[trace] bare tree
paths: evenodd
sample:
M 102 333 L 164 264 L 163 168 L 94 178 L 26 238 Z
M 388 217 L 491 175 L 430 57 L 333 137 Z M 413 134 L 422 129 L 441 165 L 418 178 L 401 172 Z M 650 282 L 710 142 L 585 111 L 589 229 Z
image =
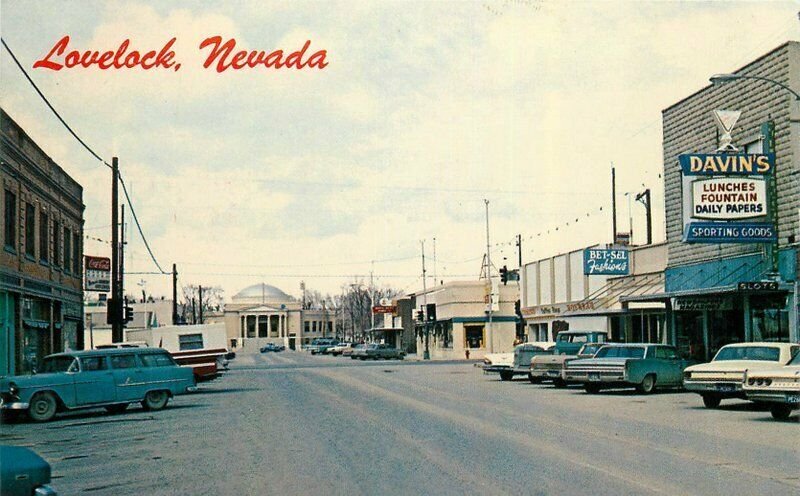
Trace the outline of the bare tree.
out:
M 198 322 L 201 308 L 204 314 L 211 312 L 217 312 L 222 310 L 224 301 L 224 291 L 220 286 L 207 287 L 203 287 L 202 301 L 200 301 L 199 289 L 199 285 L 188 285 L 182 287 L 181 314 L 183 322 L 194 324 Z

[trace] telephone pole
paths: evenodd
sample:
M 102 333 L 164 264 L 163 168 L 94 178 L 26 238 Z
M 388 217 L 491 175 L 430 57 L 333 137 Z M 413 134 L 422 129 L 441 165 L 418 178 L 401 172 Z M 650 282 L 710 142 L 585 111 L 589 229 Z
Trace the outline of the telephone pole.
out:
M 426 274 L 425 257 L 424 240 L 421 240 L 422 269 L 423 289 L 423 307 L 427 313 L 427 293 Z M 430 360 L 429 339 L 427 315 L 425 315 L 422 322 L 424 333 L 424 343 L 425 347 L 423 357 L 424 360 Z
M 119 311 L 122 307 L 119 274 L 119 221 L 118 214 L 119 210 L 118 201 L 118 180 L 119 174 L 118 161 L 118 157 L 112 157 L 112 177 L 111 206 L 112 210 L 111 215 L 112 234 L 111 267 L 111 302 L 109 302 L 109 319 L 112 326 L 112 342 L 116 343 L 123 341 L 121 316 Z
M 199 306 L 199 323 L 202 324 L 204 323 L 203 310 L 203 289 L 202 285 L 198 285 L 198 290 L 199 296 L 198 294 Z
M 172 324 L 177 326 L 178 322 L 177 299 L 177 273 L 176 264 L 173 263 L 172 268 Z
M 647 243 L 648 245 L 652 244 L 652 227 L 651 204 L 651 193 L 648 187 L 645 191 L 637 195 L 635 199 L 640 202 L 645 206 L 646 212 L 646 225 Z
M 517 236 L 517 240 L 516 244 L 518 251 L 518 268 L 522 269 L 522 236 L 523 235 L 519 234 Z
M 612 161 L 611 173 L 612 185 L 612 244 L 615 244 L 617 239 L 617 226 L 616 203 L 616 190 L 615 169 Z
M 490 353 L 493 353 L 492 319 L 493 305 L 494 300 L 493 287 L 491 276 L 491 259 L 490 246 L 489 223 L 489 200 L 484 198 L 486 217 L 486 245 L 487 249 L 486 253 L 487 269 L 487 283 L 489 286 L 489 299 L 487 325 L 487 330 L 486 334 L 489 346 L 488 347 Z M 499 301 L 499 293 L 498 295 L 498 303 Z
M 123 330 L 126 326 L 127 322 L 125 322 L 125 309 L 127 306 L 127 298 L 124 289 L 124 251 L 126 234 L 125 233 L 125 205 L 121 204 L 121 210 L 120 227 L 121 239 L 119 245 L 119 292 L 121 304 L 121 326 Z M 124 329 L 120 341 L 124 341 Z

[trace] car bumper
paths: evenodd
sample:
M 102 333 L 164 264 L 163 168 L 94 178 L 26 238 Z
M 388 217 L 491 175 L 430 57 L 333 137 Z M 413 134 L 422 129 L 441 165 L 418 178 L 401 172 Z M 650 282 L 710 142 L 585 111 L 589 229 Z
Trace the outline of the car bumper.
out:
M 739 382 L 704 381 L 698 381 L 684 380 L 683 382 L 684 388 L 688 391 L 699 393 L 711 393 L 735 396 L 742 395 L 742 384 Z
M 794 405 L 794 408 L 800 408 L 800 391 L 796 391 L 776 390 L 772 391 L 763 389 L 759 389 L 753 390 L 745 390 L 747 399 L 754 401 L 759 401 L 775 403 L 780 403 Z
M 484 365 L 483 367 L 483 371 L 486 372 L 497 373 L 505 371 L 512 371 L 511 367 L 507 366 L 495 365 Z
M 624 371 L 602 371 L 595 372 L 591 371 L 587 372 L 582 371 L 578 372 L 573 372 L 567 371 L 564 376 L 565 380 L 572 382 L 585 383 L 607 383 L 620 384 L 627 383 L 627 377 Z
M 17 401 L 5 401 L 2 399 L 0 399 L 0 410 L 25 410 L 29 409 L 29 403 L 25 402 Z
M 531 369 L 530 372 L 531 377 L 546 380 L 548 379 L 553 380 L 562 378 L 562 371 L 560 370 L 535 369 Z
M 45 485 L 37 487 L 34 491 L 34 496 L 58 496 L 56 491 L 49 486 Z

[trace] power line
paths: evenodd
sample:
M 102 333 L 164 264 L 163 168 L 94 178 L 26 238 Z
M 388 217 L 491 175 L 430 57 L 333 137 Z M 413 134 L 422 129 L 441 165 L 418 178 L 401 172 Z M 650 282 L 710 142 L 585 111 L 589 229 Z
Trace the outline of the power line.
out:
M 109 168 L 113 168 L 110 164 L 99 156 L 87 143 L 83 141 L 62 117 L 39 88 L 28 74 L 13 52 L 7 44 L 4 39 L 0 38 L 1 43 L 10 55 L 17 66 L 37 93 L 61 123 L 80 144 L 96 159 Z M 122 185 L 123 190 L 138 231 L 145 246 L 153 262 L 162 274 L 169 274 L 160 265 L 152 251 L 140 224 L 132 202 L 121 174 L 118 174 L 118 179 Z

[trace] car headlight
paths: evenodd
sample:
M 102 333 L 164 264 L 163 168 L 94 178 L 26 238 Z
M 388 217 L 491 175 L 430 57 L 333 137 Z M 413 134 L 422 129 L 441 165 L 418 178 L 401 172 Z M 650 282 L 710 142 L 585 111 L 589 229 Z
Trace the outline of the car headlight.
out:
M 10 394 L 15 396 L 18 394 L 19 390 L 18 386 L 13 382 L 10 382 L 9 385 L 9 390 Z

